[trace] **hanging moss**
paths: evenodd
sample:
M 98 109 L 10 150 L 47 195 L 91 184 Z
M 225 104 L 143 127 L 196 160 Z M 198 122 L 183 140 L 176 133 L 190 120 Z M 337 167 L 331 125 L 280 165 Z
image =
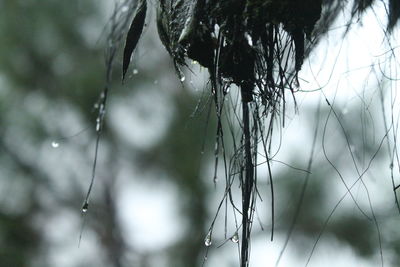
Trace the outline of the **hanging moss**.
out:
M 214 93 L 218 86 L 224 86 L 224 81 L 237 84 L 241 88 L 243 100 L 247 102 L 253 100 L 254 95 L 261 96 L 261 101 L 269 107 L 277 105 L 285 89 L 292 89 L 297 79 L 297 73 L 301 69 L 308 46 L 312 46 L 311 39 L 318 20 L 321 20 L 315 32 L 319 35 L 323 34 L 336 16 L 345 5 L 345 0 L 226 0 L 222 1 L 212 0 L 159 0 L 157 5 L 157 25 L 160 38 L 174 62 L 177 74 L 181 76 L 181 67 L 186 65 L 185 60 L 188 58 L 196 61 L 209 70 Z M 400 18 L 400 2 L 396 0 L 388 0 L 388 31 L 392 30 Z M 353 6 L 353 17 L 357 14 L 361 14 L 375 3 L 375 0 L 355 0 Z M 138 8 L 142 6 L 145 0 L 139 0 Z M 130 59 L 129 55 L 125 55 L 125 59 Z M 271 99 L 275 99 L 275 103 L 270 103 Z M 324 15 L 320 15 L 324 7 Z M 144 19 L 142 11 L 140 19 Z M 127 63 L 123 69 L 126 71 Z
M 314 27 L 321 14 L 321 1 L 316 0 L 300 1 L 296 0 L 244 1 L 233 0 L 223 1 L 164 0 L 159 2 L 157 22 L 159 34 L 164 45 L 174 61 L 180 74 L 179 67 L 185 65 L 185 57 L 197 61 L 209 70 L 214 87 L 221 85 L 223 80 L 235 83 L 241 87 L 243 101 L 248 102 L 253 99 L 254 89 L 259 84 L 258 95 L 262 96 L 276 92 L 275 88 L 267 88 L 280 83 L 291 89 L 290 78 L 294 78 L 303 64 L 305 37 L 309 38 Z M 276 65 L 284 62 L 287 67 L 280 71 L 279 78 L 271 74 Z M 260 86 L 266 78 L 269 86 Z M 289 58 L 283 58 L 285 53 L 289 53 Z M 264 102 L 269 102 L 267 98 Z

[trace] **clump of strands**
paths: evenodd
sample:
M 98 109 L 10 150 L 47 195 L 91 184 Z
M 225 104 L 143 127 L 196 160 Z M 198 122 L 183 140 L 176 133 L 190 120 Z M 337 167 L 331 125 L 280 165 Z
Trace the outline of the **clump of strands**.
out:
M 217 118 L 217 128 L 215 152 L 216 156 L 214 182 L 217 176 L 218 155 L 222 153 L 225 171 L 226 183 L 225 193 L 205 240 L 205 244 L 208 248 L 212 242 L 213 227 L 222 205 L 229 202 L 232 206 L 236 221 L 236 214 L 240 214 L 242 222 L 236 222 L 236 231 L 230 239 L 240 247 L 240 267 L 249 266 L 249 256 L 251 235 L 256 209 L 256 202 L 259 197 L 257 185 L 257 159 L 260 153 L 265 157 L 269 175 L 272 204 L 271 211 L 272 222 L 271 241 L 274 233 L 274 194 L 272 174 L 270 169 L 272 135 L 275 125 L 285 126 L 285 99 L 289 96 L 294 99 L 293 93 L 299 89 L 299 75 L 304 59 L 333 22 L 334 18 L 348 3 L 343 0 L 330 1 L 316 0 L 254 0 L 250 1 L 228 0 L 223 1 L 203 0 L 158 0 L 157 5 L 157 25 L 159 37 L 172 59 L 179 79 L 183 80 L 183 68 L 188 67 L 187 60 L 194 60 L 209 71 L 209 89 L 211 93 Z M 99 101 L 99 112 L 97 123 L 96 158 L 102 129 L 108 90 L 111 78 L 111 71 L 118 45 L 122 39 L 124 31 L 129 28 L 125 45 L 123 59 L 123 79 L 125 78 L 132 56 L 145 26 L 147 7 L 146 0 L 127 0 L 117 5 L 111 20 L 111 29 L 108 36 L 109 44 L 106 55 L 107 77 L 105 88 Z M 233 139 L 233 153 L 228 164 L 224 140 L 223 118 L 227 107 L 232 107 L 241 130 L 237 136 L 231 131 Z M 390 0 L 388 11 L 388 31 L 392 30 L 400 16 L 398 1 Z M 365 11 L 374 1 L 354 0 L 353 17 Z M 241 208 L 234 203 L 231 188 L 235 179 L 239 182 L 241 193 Z M 87 211 L 95 174 L 96 159 L 93 166 L 92 180 L 82 210 Z M 240 98 L 236 103 L 228 96 L 237 88 Z M 130 17 L 134 18 L 129 26 Z M 258 151 L 258 147 L 262 147 L 262 151 Z M 232 105 L 225 103 L 229 100 Z
M 286 91 L 292 93 L 298 89 L 298 74 L 303 63 L 306 43 L 311 41 L 313 29 L 321 14 L 321 1 L 298 2 L 294 1 L 256 1 L 252 2 L 240 1 L 176 1 L 167 0 L 158 2 L 157 13 L 157 28 L 161 40 L 173 60 L 176 72 L 179 78 L 183 77 L 181 68 L 187 66 L 186 59 L 191 59 L 208 69 L 210 80 L 210 88 L 214 102 L 217 117 L 215 180 L 217 176 L 218 156 L 221 150 L 224 156 L 226 175 L 226 189 L 221 205 L 229 199 L 235 212 L 241 213 L 241 224 L 236 227 L 241 229 L 240 242 L 240 263 L 242 267 L 249 265 L 249 248 L 258 194 L 256 165 L 258 153 L 258 144 L 262 142 L 269 173 L 272 199 L 274 193 L 269 158 L 274 121 L 281 119 L 281 125 L 284 126 L 285 100 Z M 235 146 L 230 166 L 227 166 L 224 143 L 224 131 L 222 125 L 225 103 L 228 94 L 233 84 L 241 91 L 237 117 L 241 130 L 240 136 L 233 136 Z M 146 0 L 138 1 L 135 15 L 127 36 L 124 53 L 123 78 L 127 71 L 131 57 L 143 28 L 146 10 Z M 238 177 L 241 190 L 241 208 L 236 206 L 231 196 L 231 186 Z M 205 241 L 207 247 L 211 245 L 212 233 L 216 217 L 212 223 Z M 274 208 L 272 200 L 272 228 L 271 238 L 273 240 Z M 239 235 L 235 232 L 235 241 L 239 242 Z

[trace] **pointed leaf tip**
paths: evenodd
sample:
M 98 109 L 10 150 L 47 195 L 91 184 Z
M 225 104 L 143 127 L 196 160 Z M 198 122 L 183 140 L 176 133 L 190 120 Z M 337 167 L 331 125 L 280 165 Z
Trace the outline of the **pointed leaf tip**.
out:
M 140 0 L 137 7 L 134 17 L 128 32 L 124 48 L 123 63 L 122 80 L 124 80 L 127 71 L 130 63 L 132 54 L 136 47 L 143 30 L 146 14 L 147 9 L 147 5 L 146 0 Z
M 398 0 L 389 0 L 389 13 L 388 30 L 391 32 L 399 21 L 400 21 L 400 1 Z

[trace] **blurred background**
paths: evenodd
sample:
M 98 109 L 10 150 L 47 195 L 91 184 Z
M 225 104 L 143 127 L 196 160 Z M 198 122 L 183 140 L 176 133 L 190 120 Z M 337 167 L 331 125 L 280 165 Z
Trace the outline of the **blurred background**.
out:
M 218 171 L 220 178 L 214 186 L 214 149 L 216 126 L 214 110 L 208 118 L 209 107 L 206 74 L 195 62 L 190 65 L 194 72 L 187 71 L 183 87 L 175 74 L 172 63 L 156 34 L 154 0 L 150 5 L 147 26 L 134 57 L 133 65 L 123 86 L 120 81 L 121 55 L 116 60 L 103 133 L 99 148 L 95 183 L 88 212 L 83 216 L 81 209 L 91 178 L 96 138 L 96 104 L 105 83 L 104 51 L 107 44 L 105 37 L 114 2 L 110 0 L 74 0 L 66 1 L 44 0 L 0 0 L 0 267 L 159 266 L 235 266 L 239 265 L 238 244 L 228 239 L 236 233 L 234 219 L 229 212 L 226 227 L 224 207 L 215 221 L 211 247 L 204 246 L 204 239 L 215 216 L 225 188 L 222 162 Z M 376 6 L 345 36 L 346 14 L 340 15 L 335 26 L 311 54 L 300 76 L 302 90 L 294 94 L 298 108 L 288 93 L 285 128 L 275 127 L 272 150 L 277 153 L 271 164 L 275 188 L 275 239 L 271 243 L 271 198 L 268 174 L 265 164 L 259 167 L 257 219 L 254 223 L 250 266 L 328 266 L 392 266 L 400 266 L 400 219 L 393 188 L 400 183 L 396 149 L 399 105 L 397 87 L 399 83 L 396 40 L 384 38 L 383 6 Z M 235 202 L 240 207 L 239 195 L 234 195 Z M 312 159 L 310 174 L 306 171 Z

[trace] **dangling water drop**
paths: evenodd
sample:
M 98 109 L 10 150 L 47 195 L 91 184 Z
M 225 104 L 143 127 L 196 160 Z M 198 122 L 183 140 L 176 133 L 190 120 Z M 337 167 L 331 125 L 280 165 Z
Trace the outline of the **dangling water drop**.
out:
M 133 74 L 136 75 L 140 72 L 136 69 L 133 69 Z
M 59 147 L 59 143 L 56 141 L 52 141 L 51 145 L 53 149 L 54 148 L 58 148 Z
M 185 76 L 182 76 L 180 80 L 182 82 L 184 82 L 186 78 Z
M 89 203 L 87 202 L 86 201 L 82 207 L 81 211 L 83 212 L 81 213 L 86 213 L 88 211 L 88 207 Z
M 100 118 L 97 118 L 96 121 L 96 131 L 99 132 L 101 128 L 101 122 Z
M 239 237 L 238 232 L 234 232 L 236 233 L 229 239 L 234 243 L 238 243 L 239 241 Z
M 211 232 L 209 232 L 206 237 L 204 241 L 205 245 L 206 246 L 208 247 L 212 245 Z

